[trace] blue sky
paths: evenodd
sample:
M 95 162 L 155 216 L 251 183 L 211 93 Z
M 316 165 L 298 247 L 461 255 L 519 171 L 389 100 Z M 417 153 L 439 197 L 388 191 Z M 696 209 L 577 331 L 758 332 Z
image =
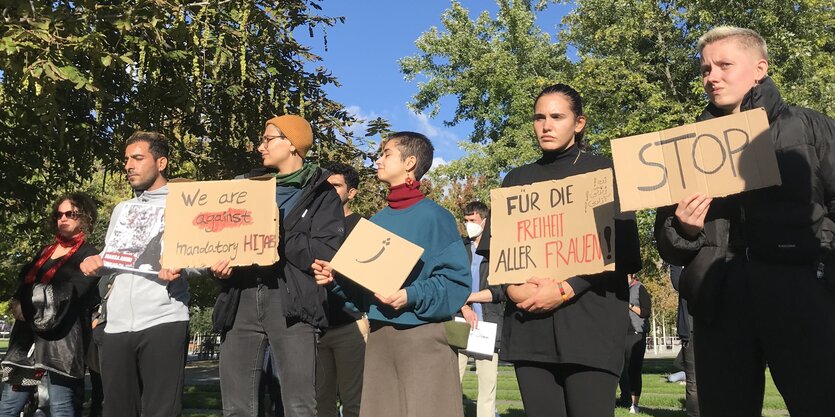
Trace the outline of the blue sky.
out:
M 450 4 L 449 0 L 362 0 L 358 1 L 332 0 L 322 2 L 322 14 L 329 16 L 345 16 L 345 23 L 327 29 L 328 49 L 324 50 L 321 30 L 317 30 L 313 39 L 309 38 L 307 28 L 297 31 L 297 40 L 312 47 L 313 51 L 322 57 L 324 66 L 332 71 L 341 83 L 341 87 L 328 87 L 327 91 L 330 97 L 348 107 L 351 112 L 365 119 L 382 117 L 390 121 L 394 130 L 412 130 L 426 134 L 435 144 L 436 163 L 454 160 L 463 155 L 457 144 L 468 137 L 470 123 L 448 128 L 441 122 L 450 119 L 455 107 L 454 97 L 443 100 L 439 115 L 431 119 L 423 114 L 415 114 L 405 106 L 418 90 L 417 81 L 407 82 L 399 70 L 398 59 L 418 53 L 415 42 L 419 35 L 434 25 L 442 29 L 440 17 Z M 552 5 L 538 16 L 538 25 L 555 39 L 558 22 L 570 6 Z M 460 3 L 470 11 L 472 18 L 486 10 L 494 16 L 497 8 L 493 0 L 464 0 Z

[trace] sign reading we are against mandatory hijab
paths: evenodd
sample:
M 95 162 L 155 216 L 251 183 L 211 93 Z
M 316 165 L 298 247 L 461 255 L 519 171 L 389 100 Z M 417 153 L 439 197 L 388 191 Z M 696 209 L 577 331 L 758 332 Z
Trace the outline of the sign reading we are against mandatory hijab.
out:
M 490 273 L 488 279 L 490 285 L 523 283 L 532 277 L 547 277 L 563 280 L 573 276 L 615 270 L 614 221 L 616 213 L 613 177 L 611 169 L 604 169 L 559 180 L 547 181 L 527 185 L 495 189 L 491 191 Z
M 166 268 L 207 267 L 221 260 L 230 259 L 230 266 L 259 265 L 270 265 L 278 261 L 277 245 L 278 211 L 275 201 L 275 177 L 264 177 L 240 180 L 214 181 L 170 181 L 165 213 L 165 228 L 163 236 L 162 266 Z

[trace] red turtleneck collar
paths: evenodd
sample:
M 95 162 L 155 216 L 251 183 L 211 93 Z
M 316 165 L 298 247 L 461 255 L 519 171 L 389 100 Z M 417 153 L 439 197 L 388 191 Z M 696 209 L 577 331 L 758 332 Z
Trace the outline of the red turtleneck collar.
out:
M 388 195 L 386 199 L 390 207 L 394 209 L 404 209 L 413 205 L 424 198 L 426 196 L 419 190 L 420 182 L 416 181 L 411 181 L 411 184 L 405 183 L 391 187 Z

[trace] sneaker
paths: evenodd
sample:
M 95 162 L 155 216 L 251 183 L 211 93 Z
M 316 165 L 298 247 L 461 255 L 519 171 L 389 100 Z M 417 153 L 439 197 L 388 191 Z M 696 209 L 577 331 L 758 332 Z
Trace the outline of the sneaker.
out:
M 637 414 L 639 411 L 639 406 L 634 404 L 630 406 L 629 413 L 632 414 Z

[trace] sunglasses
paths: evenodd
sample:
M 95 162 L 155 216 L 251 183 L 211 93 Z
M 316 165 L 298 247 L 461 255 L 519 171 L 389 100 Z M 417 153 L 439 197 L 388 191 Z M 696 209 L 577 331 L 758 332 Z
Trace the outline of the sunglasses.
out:
M 70 211 L 63 212 L 59 211 L 55 211 L 52 215 L 53 220 L 58 220 L 65 216 L 70 220 L 76 220 L 80 218 L 80 213 L 77 211 L 72 210 Z

